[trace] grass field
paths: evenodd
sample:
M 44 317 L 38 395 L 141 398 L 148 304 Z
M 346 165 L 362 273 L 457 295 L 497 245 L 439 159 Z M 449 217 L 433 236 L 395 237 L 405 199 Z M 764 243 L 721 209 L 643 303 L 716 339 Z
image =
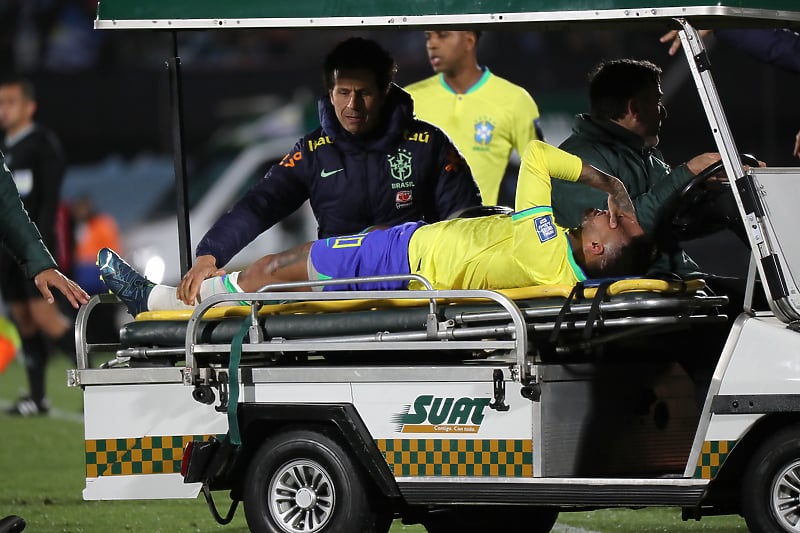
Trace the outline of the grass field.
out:
M 57 358 L 48 369 L 48 393 L 54 409 L 51 417 L 24 419 L 0 414 L 4 438 L 0 446 L 0 471 L 3 481 L 0 485 L 0 517 L 10 514 L 21 515 L 28 523 L 26 530 L 34 533 L 69 532 L 146 532 L 150 533 L 215 532 L 244 533 L 247 529 L 241 506 L 230 526 L 216 525 L 201 496 L 196 500 L 168 500 L 87 502 L 80 499 L 85 480 L 81 390 L 65 387 L 65 371 L 70 366 L 65 358 Z M 562 533 L 597 533 L 696 532 L 731 533 L 748 531 L 740 517 L 708 517 L 699 522 L 682 522 L 678 509 L 647 509 L 643 510 L 610 510 L 562 514 L 554 531 Z M 0 405 L 4 410 L 17 396 L 19 390 L 25 388 L 24 370 L 20 364 L 12 363 L 0 379 Z M 425 533 L 421 526 L 407 526 L 395 521 L 391 533 Z M 216 495 L 219 502 L 225 501 L 226 494 L 222 491 Z

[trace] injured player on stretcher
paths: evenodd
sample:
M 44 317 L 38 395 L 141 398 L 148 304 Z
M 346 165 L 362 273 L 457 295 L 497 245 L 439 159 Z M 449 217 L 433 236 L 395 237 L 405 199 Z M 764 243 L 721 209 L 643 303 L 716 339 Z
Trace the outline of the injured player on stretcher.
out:
M 267 285 L 301 281 L 388 275 L 417 274 L 429 280 L 435 289 L 497 289 L 553 284 L 571 284 L 593 278 L 639 275 L 646 271 L 654 255 L 653 241 L 638 224 L 630 198 L 622 183 L 571 155 L 541 141 L 531 141 L 523 155 L 514 213 L 455 219 L 429 224 L 414 222 L 353 235 L 323 239 L 301 245 L 286 251 L 265 256 L 242 271 L 216 275 L 203 281 L 196 299 L 180 293 L 177 288 L 154 284 L 137 272 L 113 251 L 104 247 L 98 254 L 98 263 L 105 285 L 125 303 L 131 315 L 150 310 L 185 309 L 215 294 L 258 291 Z M 610 210 L 587 211 L 579 228 L 565 229 L 556 225 L 550 203 L 551 177 L 586 184 L 608 193 Z M 317 290 L 389 290 L 422 288 L 415 281 L 392 281 L 320 286 Z

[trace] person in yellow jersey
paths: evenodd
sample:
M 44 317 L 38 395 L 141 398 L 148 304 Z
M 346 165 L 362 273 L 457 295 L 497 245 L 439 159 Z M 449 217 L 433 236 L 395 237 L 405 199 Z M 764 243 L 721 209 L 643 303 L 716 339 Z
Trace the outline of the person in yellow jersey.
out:
M 204 281 L 200 291 L 201 300 L 214 294 L 256 291 L 268 284 L 298 281 L 414 273 L 425 277 L 438 289 L 498 289 L 545 284 L 573 284 L 588 278 L 633 275 L 643 273 L 652 258 L 652 242 L 638 224 L 630 198 L 620 180 L 583 163 L 579 158 L 540 141 L 532 141 L 523 153 L 515 213 L 474 218 L 455 219 L 429 224 L 414 222 L 354 235 L 321 239 L 280 253 L 267 255 L 242 271 L 213 277 Z M 105 285 L 124 302 L 133 316 L 145 310 L 180 309 L 195 304 L 194 298 L 174 287 L 153 284 L 134 270 L 112 250 L 105 248 L 98 253 L 98 262 Z M 588 210 L 580 227 L 568 230 L 556 226 L 550 204 L 551 177 L 584 183 L 608 193 L 609 210 Z M 404 281 L 325 286 L 319 290 L 390 290 L 421 287 Z
M 506 168 L 513 148 L 521 155 L 528 141 L 544 139 L 539 123 L 539 110 L 534 100 L 526 90 L 492 73 L 487 67 L 478 65 L 477 46 L 481 31 L 425 31 L 427 53 L 435 75 L 404 88 L 412 95 L 417 117 L 438 126 L 448 134 L 467 161 L 478 184 L 485 205 L 503 204 L 512 207 L 514 182 L 502 183 Z

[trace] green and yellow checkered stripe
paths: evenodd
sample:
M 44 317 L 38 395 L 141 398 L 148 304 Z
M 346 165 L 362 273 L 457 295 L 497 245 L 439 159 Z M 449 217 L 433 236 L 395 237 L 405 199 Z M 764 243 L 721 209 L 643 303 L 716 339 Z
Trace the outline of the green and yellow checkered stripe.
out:
M 182 436 L 150 436 L 139 438 L 85 440 L 87 478 L 97 478 L 103 476 L 148 474 L 159 473 L 180 473 L 183 450 L 188 442 L 208 440 L 212 435 L 186 435 Z
M 489 440 L 435 439 L 379 439 L 375 442 L 396 477 L 430 476 L 491 477 L 533 477 L 533 461 L 532 442 L 528 440 Z
M 714 479 L 722 465 L 733 448 L 737 441 L 733 440 L 725 440 L 721 441 L 704 441 L 696 468 L 694 478 L 705 479 Z

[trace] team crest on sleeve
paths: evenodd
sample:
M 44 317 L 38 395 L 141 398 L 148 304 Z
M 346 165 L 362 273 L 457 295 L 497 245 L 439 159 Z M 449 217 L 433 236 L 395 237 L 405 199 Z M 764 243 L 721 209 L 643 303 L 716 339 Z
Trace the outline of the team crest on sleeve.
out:
M 488 145 L 492 140 L 495 127 L 488 119 L 482 119 L 475 123 L 474 141 L 480 145 Z
M 534 218 L 533 223 L 540 242 L 543 243 L 557 237 L 557 232 L 552 215 L 548 214 Z

